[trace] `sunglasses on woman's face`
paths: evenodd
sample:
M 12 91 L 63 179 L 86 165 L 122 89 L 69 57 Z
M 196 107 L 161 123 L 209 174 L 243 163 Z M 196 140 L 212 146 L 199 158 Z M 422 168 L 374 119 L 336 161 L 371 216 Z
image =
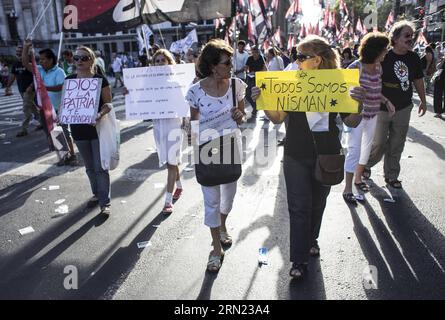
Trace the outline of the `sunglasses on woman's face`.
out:
M 231 60 L 227 60 L 224 62 L 219 62 L 219 64 L 222 64 L 226 66 L 230 66 L 231 64 Z
M 308 59 L 313 58 L 316 56 L 306 55 L 301 53 L 297 53 L 295 56 L 296 60 L 300 62 L 303 62 L 307 60 Z
M 90 60 L 91 58 L 88 56 L 82 55 L 84 56 L 78 55 L 74 55 L 73 59 L 75 60 L 73 61 L 80 61 L 78 60 L 85 62 Z

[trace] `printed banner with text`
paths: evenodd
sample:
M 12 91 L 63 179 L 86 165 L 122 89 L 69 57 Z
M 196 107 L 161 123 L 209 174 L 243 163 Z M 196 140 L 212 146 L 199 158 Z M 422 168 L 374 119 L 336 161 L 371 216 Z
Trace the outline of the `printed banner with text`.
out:
M 186 94 L 195 77 L 195 64 L 184 64 L 123 69 L 124 79 L 125 86 L 130 93 L 125 96 L 126 119 L 131 120 L 154 119 L 185 117 L 189 115 L 189 105 L 185 99 Z
M 359 69 L 353 69 L 348 70 L 340 69 L 331 69 L 329 70 L 322 70 L 263 72 L 256 72 L 256 86 L 260 88 L 261 93 L 257 101 L 257 109 L 268 110 L 279 110 L 291 112 L 331 112 L 358 113 L 358 102 L 352 99 L 349 94 L 351 87 L 359 87 Z

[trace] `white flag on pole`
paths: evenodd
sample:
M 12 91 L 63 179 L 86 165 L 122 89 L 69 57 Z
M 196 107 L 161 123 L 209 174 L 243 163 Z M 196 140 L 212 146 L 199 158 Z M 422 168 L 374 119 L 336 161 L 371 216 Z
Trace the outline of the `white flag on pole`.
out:
M 180 40 L 176 41 L 171 44 L 170 51 L 174 53 L 186 53 L 187 50 L 192 47 L 193 44 L 198 42 L 198 39 L 196 29 L 193 29 L 192 31 L 188 33 L 186 37 Z
M 137 36 L 139 47 L 139 55 L 143 55 L 144 53 L 145 43 L 143 35 L 145 34 L 145 38 L 147 42 L 147 49 L 150 49 L 151 47 L 149 43 L 150 36 L 154 34 L 153 33 L 149 27 L 148 25 L 144 24 L 144 25 L 137 27 Z

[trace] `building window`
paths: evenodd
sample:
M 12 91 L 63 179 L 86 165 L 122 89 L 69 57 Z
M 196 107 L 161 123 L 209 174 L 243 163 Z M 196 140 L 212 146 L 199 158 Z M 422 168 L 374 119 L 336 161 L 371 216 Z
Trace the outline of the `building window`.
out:
M 138 42 L 134 41 L 132 42 L 131 43 L 131 48 L 132 50 L 130 51 L 135 52 L 139 52 Z
M 130 44 L 130 42 L 124 42 L 124 52 L 128 53 L 129 52 L 131 51 Z
M 112 44 L 111 42 L 111 49 L 112 53 L 117 53 L 117 44 L 113 42 Z

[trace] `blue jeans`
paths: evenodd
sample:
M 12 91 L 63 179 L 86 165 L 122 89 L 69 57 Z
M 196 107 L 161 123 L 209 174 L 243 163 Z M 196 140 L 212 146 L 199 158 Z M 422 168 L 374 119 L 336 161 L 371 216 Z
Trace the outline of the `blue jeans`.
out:
M 85 164 L 86 170 L 90 183 L 93 194 L 98 198 L 100 207 L 102 207 L 110 203 L 110 179 L 108 170 L 103 170 L 101 166 L 100 151 L 99 143 L 98 138 L 94 140 L 79 140 L 75 141 L 81 155 Z
M 290 218 L 290 261 L 294 263 L 307 263 L 309 259 L 309 251 L 312 245 L 316 244 L 320 229 L 322 220 L 322 216 L 326 205 L 326 201 L 330 191 L 330 187 L 323 186 L 316 180 L 314 175 L 315 159 L 302 159 L 296 160 L 288 156 L 284 156 L 283 166 L 287 192 L 287 199 Z

